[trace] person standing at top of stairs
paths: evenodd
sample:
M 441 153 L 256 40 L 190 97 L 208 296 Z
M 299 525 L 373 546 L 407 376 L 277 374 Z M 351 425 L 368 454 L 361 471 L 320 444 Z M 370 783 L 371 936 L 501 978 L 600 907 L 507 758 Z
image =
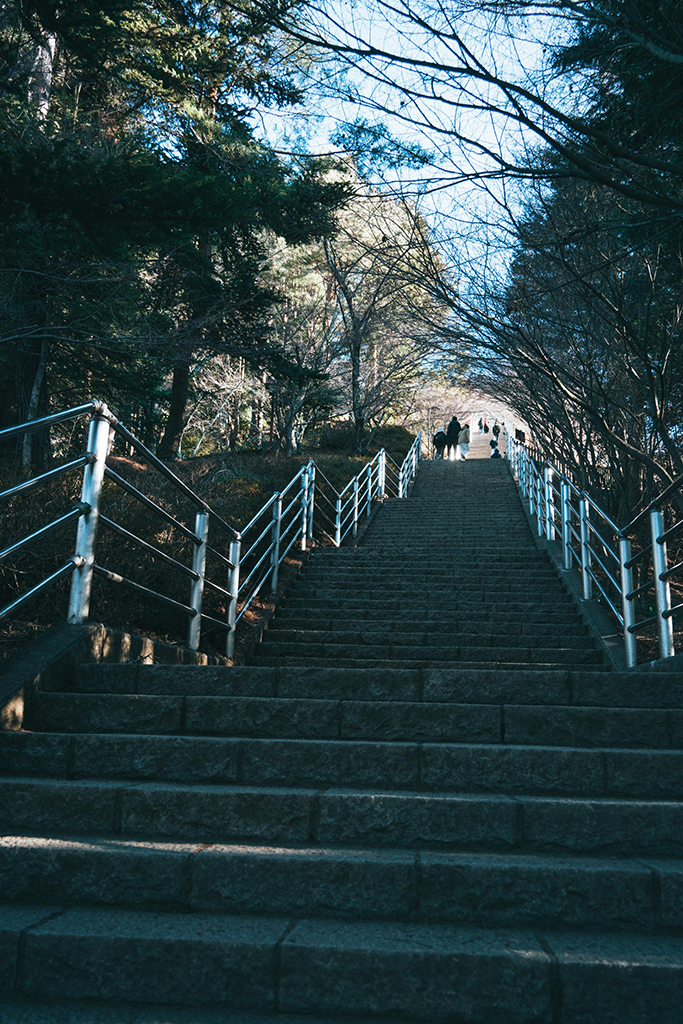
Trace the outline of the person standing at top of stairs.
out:
M 461 425 L 458 420 L 456 415 L 453 415 L 447 429 L 448 458 L 450 459 L 453 455 L 458 442 L 458 438 L 461 430 Z

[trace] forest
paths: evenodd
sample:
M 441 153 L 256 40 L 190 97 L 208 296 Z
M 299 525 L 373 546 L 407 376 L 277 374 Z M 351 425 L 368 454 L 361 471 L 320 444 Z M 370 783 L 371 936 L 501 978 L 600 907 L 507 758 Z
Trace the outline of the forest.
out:
M 682 233 L 683 45 L 680 1 L 558 2 L 369 3 L 358 21 L 346 9 L 267 0 L 56 3 L 13 0 L 0 6 L 0 426 L 35 418 L 91 396 L 102 397 L 158 456 L 169 461 L 253 450 L 293 456 L 339 427 L 351 454 L 363 455 L 385 425 L 426 426 L 427 409 L 444 418 L 465 393 L 503 403 L 528 425 L 538 450 L 557 459 L 623 517 L 634 512 L 683 471 Z M 63 438 L 45 432 L 26 435 L 5 463 L 33 473 L 65 454 Z M 371 31 L 380 18 L 392 31 Z

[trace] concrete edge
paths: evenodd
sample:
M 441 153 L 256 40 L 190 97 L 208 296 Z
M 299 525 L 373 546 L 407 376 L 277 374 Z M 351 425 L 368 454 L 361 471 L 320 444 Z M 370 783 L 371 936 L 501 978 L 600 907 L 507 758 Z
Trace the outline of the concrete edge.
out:
M 25 711 L 34 693 L 45 683 L 64 689 L 68 688 L 75 665 L 79 663 L 118 663 L 216 665 L 229 664 L 226 659 L 188 650 L 148 638 L 109 628 L 99 623 L 76 625 L 60 623 L 50 627 L 10 657 L 3 667 L 0 677 L 0 731 L 22 730 Z

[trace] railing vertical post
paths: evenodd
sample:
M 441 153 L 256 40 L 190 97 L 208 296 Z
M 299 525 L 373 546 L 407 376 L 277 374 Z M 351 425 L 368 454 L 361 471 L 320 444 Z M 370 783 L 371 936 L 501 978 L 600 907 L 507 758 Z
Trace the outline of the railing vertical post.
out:
M 553 489 L 553 471 L 552 467 L 546 464 L 544 468 L 545 510 L 545 522 L 546 540 L 553 541 L 555 537 L 555 507 Z
M 353 536 L 357 536 L 358 526 L 359 492 L 358 480 L 358 476 L 355 476 L 353 480 Z
M 379 453 L 378 476 L 378 495 L 380 499 L 384 499 L 386 492 L 386 452 L 383 448 Z
M 636 623 L 636 611 L 633 599 L 628 599 L 627 595 L 633 590 L 633 578 L 632 567 L 627 565 L 632 556 L 632 547 L 630 539 L 620 536 L 619 541 L 620 574 L 622 598 L 622 611 L 624 622 L 624 636 L 626 663 L 628 668 L 634 668 L 637 663 L 637 640 L 635 634 L 631 629 Z
M 420 429 L 417 436 L 417 463 L 418 467 L 422 460 L 422 430 Z
M 309 484 L 308 517 L 308 527 L 307 532 L 309 543 L 313 540 L 314 519 L 315 499 L 315 464 L 312 460 L 309 464 Z
M 192 581 L 190 595 L 190 607 L 195 611 L 194 615 L 189 617 L 188 628 L 188 649 L 197 650 L 199 646 L 201 631 L 201 615 L 202 611 L 209 526 L 209 513 L 201 512 L 196 514 L 194 532 L 199 541 L 194 543 L 192 570 L 199 575 L 197 579 Z
M 560 508 L 562 523 L 562 536 L 563 568 L 569 571 L 572 567 L 571 526 L 570 486 L 566 477 L 562 477 L 560 488 Z
M 281 528 L 282 506 L 282 497 L 278 492 L 272 508 L 271 546 L 272 545 L 270 562 L 271 566 L 271 590 L 274 594 L 277 590 L 280 558 L 280 544 Z
M 75 556 L 80 561 L 73 573 L 67 617 L 68 623 L 75 624 L 86 622 L 88 618 L 95 560 L 95 550 L 102 486 L 110 439 L 111 427 L 108 417 L 98 411 L 89 421 L 88 452 L 95 455 L 95 461 L 85 466 L 83 476 L 81 495 L 81 501 L 89 506 L 89 511 L 80 518 L 78 523 L 75 547 Z
M 536 497 L 535 495 L 536 512 L 538 536 L 543 537 L 545 526 L 544 522 L 543 499 L 543 481 L 540 473 L 536 471 L 535 479 Z
M 309 482 L 309 467 L 307 464 L 303 469 L 301 480 L 301 497 L 300 501 L 301 509 L 301 541 L 300 545 L 302 553 L 306 551 L 307 533 L 308 502 Z
M 590 600 L 593 596 L 593 581 L 590 572 L 592 562 L 590 549 L 589 545 L 590 541 L 589 522 L 590 508 L 588 500 L 581 496 L 579 504 L 580 528 L 581 566 L 583 591 L 583 599 Z
M 667 571 L 668 566 L 667 547 L 665 542 L 660 542 L 659 537 L 665 532 L 663 514 L 659 509 L 654 509 L 649 515 L 651 541 L 652 547 L 655 590 L 657 610 L 660 658 L 672 657 L 675 653 L 673 626 L 672 618 L 666 614 L 671 608 L 671 600 L 670 587 L 668 580 L 661 578 Z
M 230 544 L 229 557 L 232 567 L 229 571 L 228 590 L 230 596 L 227 611 L 227 620 L 228 630 L 226 642 L 226 657 L 232 660 L 234 653 L 237 608 L 239 590 L 240 570 L 241 538 L 238 534 Z
M 335 504 L 335 546 L 339 549 L 341 542 L 341 513 L 342 501 L 340 497 L 337 497 Z
M 366 513 L 367 517 L 371 517 L 372 495 L 372 467 L 371 463 L 368 463 L 367 470 L 367 492 Z

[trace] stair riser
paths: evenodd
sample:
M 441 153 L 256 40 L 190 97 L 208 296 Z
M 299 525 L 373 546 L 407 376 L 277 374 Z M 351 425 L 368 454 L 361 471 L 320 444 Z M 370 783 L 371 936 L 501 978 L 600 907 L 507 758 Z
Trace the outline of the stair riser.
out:
M 127 909 L 328 918 L 339 920 L 394 920 L 486 925 L 490 927 L 596 927 L 652 933 L 658 926 L 681 927 L 683 915 L 679 899 L 683 885 L 683 871 L 660 862 L 631 864 L 620 861 L 551 861 L 520 856 L 506 861 L 484 856 L 402 851 L 371 854 L 356 851 L 320 854 L 310 850 L 265 850 L 222 846 L 160 850 L 139 849 L 113 850 L 93 839 L 90 843 L 0 847 L 0 900 L 75 906 L 109 906 Z
M 680 795 L 683 755 L 681 751 L 587 750 L 558 747 L 528 747 L 509 745 L 428 744 L 314 740 L 248 739 L 158 736 L 4 734 L 0 739 L 0 766 L 4 774 L 170 782 L 225 783 L 248 785 L 375 787 L 414 791 L 597 796 L 673 799 Z
M 683 804 L 671 802 L 480 796 L 444 796 L 422 793 L 370 793 L 207 786 L 145 786 L 125 783 L 59 782 L 7 779 L 0 800 L 6 834 L 46 833 L 75 835 L 137 837 L 203 843 L 248 842 L 369 846 L 379 849 L 413 847 L 492 852 L 521 852 L 625 856 L 680 857 L 683 853 Z
M 37 697 L 28 726 L 34 730 L 50 732 L 173 734 L 328 739 L 471 743 L 496 743 L 586 747 L 683 748 L 683 711 L 532 706 L 516 705 L 383 702 L 269 698 L 180 697 L 44 694 Z

